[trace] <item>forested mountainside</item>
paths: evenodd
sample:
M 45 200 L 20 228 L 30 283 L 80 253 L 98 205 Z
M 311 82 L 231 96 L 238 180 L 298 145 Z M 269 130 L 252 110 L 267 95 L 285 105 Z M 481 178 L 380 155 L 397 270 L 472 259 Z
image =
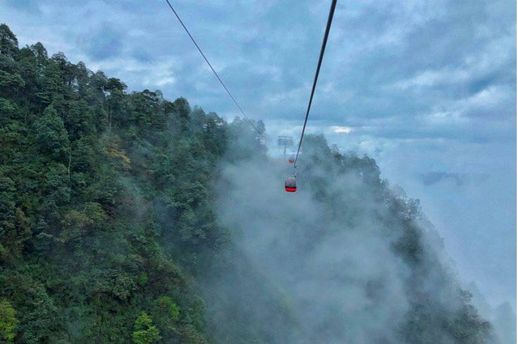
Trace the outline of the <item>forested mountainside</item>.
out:
M 83 63 L 73 64 L 60 53 L 50 57 L 41 43 L 19 49 L 16 37 L 5 24 L 0 26 L 0 338 L 3 343 L 492 343 L 492 326 L 478 316 L 467 291 L 463 290 L 441 258 L 442 253 L 419 209 L 418 203 L 391 191 L 372 159 L 331 151 L 322 136 L 308 138 L 299 171 L 300 193 L 288 195 L 281 190 L 286 166 L 267 156 L 263 141 L 264 127 L 260 121 L 256 132 L 247 122 L 237 119 L 229 124 L 215 114 L 192 108 L 183 97 L 172 102 L 164 99 L 159 91 L 127 92 L 124 82 L 87 69 Z

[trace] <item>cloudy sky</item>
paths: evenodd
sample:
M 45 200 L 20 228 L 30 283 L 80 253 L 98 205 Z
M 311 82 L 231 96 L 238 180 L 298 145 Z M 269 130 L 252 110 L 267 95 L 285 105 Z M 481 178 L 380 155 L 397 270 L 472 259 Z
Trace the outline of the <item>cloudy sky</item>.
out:
M 375 157 L 389 183 L 403 187 L 409 197 L 420 198 L 424 210 L 441 235 L 463 282 L 475 284 L 491 305 L 514 300 L 515 289 L 516 133 L 516 37 L 515 2 L 511 0 L 404 0 L 342 1 L 338 5 L 309 124 L 308 132 L 325 133 L 329 141 L 344 151 L 352 150 Z M 187 97 L 193 104 L 231 119 L 238 113 L 162 0 L 97 0 L 81 1 L 59 0 L 0 0 L 0 21 L 8 24 L 18 37 L 21 46 L 41 41 L 51 54 L 61 51 L 73 62 L 84 61 L 90 69 L 103 71 L 126 82 L 131 90 L 161 89 L 166 98 Z M 272 142 L 277 135 L 299 135 L 329 6 L 329 1 L 289 0 L 179 0 L 172 2 L 222 77 L 251 118 L 264 120 Z

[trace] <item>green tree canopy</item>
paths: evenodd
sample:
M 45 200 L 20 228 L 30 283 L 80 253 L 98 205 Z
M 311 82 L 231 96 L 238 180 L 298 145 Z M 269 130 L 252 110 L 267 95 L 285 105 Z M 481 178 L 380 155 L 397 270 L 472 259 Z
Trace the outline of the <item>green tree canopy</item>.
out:
M 44 111 L 42 116 L 34 123 L 34 129 L 37 143 L 41 152 L 48 155 L 57 160 L 64 161 L 68 155 L 70 142 L 69 143 L 68 133 L 65 128 L 63 121 L 58 115 L 56 111 L 52 105 L 49 105 Z
M 0 337 L 3 343 L 14 343 L 15 336 L 16 334 L 15 330 L 18 322 L 16 318 L 16 311 L 8 301 L 0 299 Z
M 160 339 L 160 335 L 159 331 L 153 324 L 151 317 L 146 313 L 142 312 L 135 321 L 134 331 L 132 336 L 133 340 L 133 343 L 138 344 L 149 344 L 156 343 Z

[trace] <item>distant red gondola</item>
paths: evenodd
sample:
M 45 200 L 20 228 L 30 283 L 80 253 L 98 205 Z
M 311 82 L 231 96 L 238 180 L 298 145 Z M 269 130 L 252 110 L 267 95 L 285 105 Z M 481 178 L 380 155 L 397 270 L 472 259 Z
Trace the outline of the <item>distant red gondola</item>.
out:
M 296 178 L 295 176 L 291 176 L 287 178 L 285 182 L 285 191 L 288 192 L 296 192 L 297 189 L 296 184 Z

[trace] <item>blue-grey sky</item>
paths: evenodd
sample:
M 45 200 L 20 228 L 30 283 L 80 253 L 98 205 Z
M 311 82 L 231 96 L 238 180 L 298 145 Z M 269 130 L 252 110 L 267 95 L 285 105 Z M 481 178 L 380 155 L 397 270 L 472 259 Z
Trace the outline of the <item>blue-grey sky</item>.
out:
M 366 0 L 362 1 L 339 1 L 308 128 L 309 132 L 326 134 L 329 140 L 345 151 L 352 150 L 375 157 L 390 184 L 403 186 L 408 196 L 421 199 L 424 211 L 437 228 L 462 280 L 467 284 L 473 282 L 492 306 L 515 299 L 516 191 L 516 2 L 511 0 Z M 0 21 L 8 24 L 24 45 L 41 41 L 51 54 L 61 51 L 73 62 L 84 61 L 91 70 L 99 69 L 126 82 L 131 90 L 161 89 L 167 99 L 184 96 L 193 104 L 231 119 L 238 113 L 162 0 L 75 1 L 63 0 L 0 0 Z M 172 2 L 222 77 L 251 117 L 264 120 L 271 139 L 280 134 L 297 136 L 300 130 L 329 6 L 328 1 L 290 0 L 180 0 Z

